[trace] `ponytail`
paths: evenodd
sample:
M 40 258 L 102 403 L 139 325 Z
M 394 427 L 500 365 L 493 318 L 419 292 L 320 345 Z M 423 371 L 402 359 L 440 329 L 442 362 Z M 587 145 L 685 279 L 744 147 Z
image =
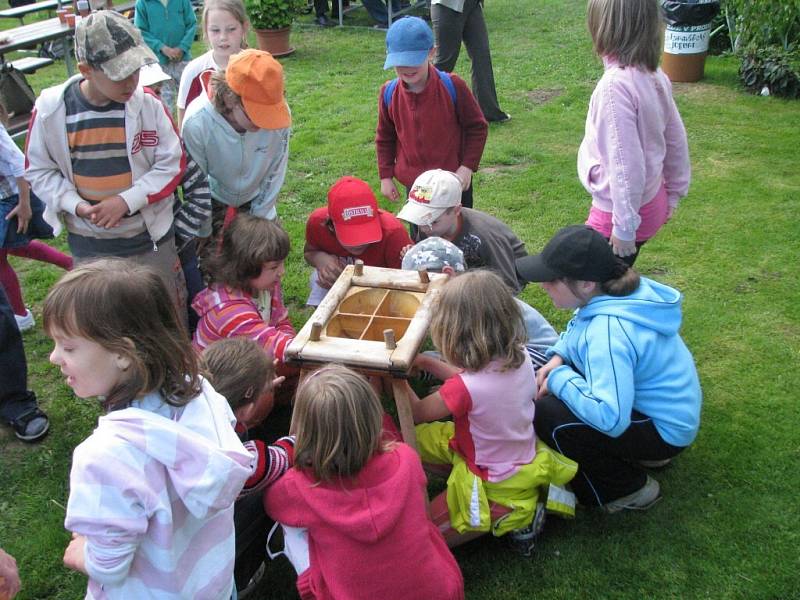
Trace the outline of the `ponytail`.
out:
M 604 281 L 599 284 L 601 291 L 605 294 L 617 297 L 629 295 L 638 289 L 640 282 L 640 276 L 638 272 L 621 261 L 619 261 L 619 268 L 620 274 L 615 278 Z

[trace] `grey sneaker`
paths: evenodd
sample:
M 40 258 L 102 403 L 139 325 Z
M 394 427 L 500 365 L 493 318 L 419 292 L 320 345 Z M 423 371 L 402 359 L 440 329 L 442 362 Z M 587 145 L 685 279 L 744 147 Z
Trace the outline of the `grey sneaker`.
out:
M 508 535 L 508 541 L 511 548 L 524 557 L 530 557 L 534 548 L 536 539 L 543 529 L 546 513 L 544 503 L 538 503 L 536 509 L 532 522 L 529 526 L 511 531 Z
M 29 330 L 35 326 L 35 320 L 33 315 L 31 311 L 26 308 L 26 313 L 22 316 L 15 314 L 15 318 L 19 331 L 22 332 Z
M 658 481 L 648 475 L 646 482 L 642 488 L 626 496 L 617 499 L 606 504 L 602 508 L 609 513 L 615 513 L 624 510 L 646 510 L 652 507 L 661 498 L 660 491 L 660 486 Z

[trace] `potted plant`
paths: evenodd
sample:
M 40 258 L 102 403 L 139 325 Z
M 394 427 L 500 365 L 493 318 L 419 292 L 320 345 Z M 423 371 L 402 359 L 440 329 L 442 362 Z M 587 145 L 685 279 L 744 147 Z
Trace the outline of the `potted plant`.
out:
M 245 5 L 251 25 L 255 31 L 259 49 L 269 52 L 274 56 L 285 56 L 295 51 L 289 44 L 289 36 L 291 25 L 295 15 L 299 13 L 305 4 L 305 0 L 245 0 Z

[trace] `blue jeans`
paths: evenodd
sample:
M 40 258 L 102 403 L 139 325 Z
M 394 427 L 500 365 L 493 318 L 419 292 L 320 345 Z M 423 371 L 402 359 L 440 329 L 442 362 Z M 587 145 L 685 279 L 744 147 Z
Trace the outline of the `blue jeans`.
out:
M 27 366 L 22 339 L 14 316 L 4 290 L 0 285 L 0 419 L 9 422 L 37 407 L 35 394 L 27 388 Z
M 383 0 L 362 0 L 363 5 L 373 20 L 380 24 L 384 25 L 388 25 L 388 12 L 386 2 Z M 392 6 L 393 16 L 397 11 L 401 10 L 400 1 L 398 0 L 392 0 Z

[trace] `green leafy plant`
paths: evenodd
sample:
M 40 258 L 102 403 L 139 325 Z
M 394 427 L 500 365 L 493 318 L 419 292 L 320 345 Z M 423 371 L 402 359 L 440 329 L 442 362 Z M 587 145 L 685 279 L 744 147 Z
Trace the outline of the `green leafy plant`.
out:
M 739 72 L 742 81 L 747 88 L 759 94 L 765 87 L 770 94 L 790 98 L 800 98 L 800 51 L 793 49 L 785 50 L 778 46 L 769 46 L 765 48 L 758 48 L 752 47 L 742 52 L 742 60 Z
M 280 29 L 291 26 L 293 19 L 301 10 L 305 4 L 305 0 L 245 0 L 245 5 L 251 24 L 254 29 Z

